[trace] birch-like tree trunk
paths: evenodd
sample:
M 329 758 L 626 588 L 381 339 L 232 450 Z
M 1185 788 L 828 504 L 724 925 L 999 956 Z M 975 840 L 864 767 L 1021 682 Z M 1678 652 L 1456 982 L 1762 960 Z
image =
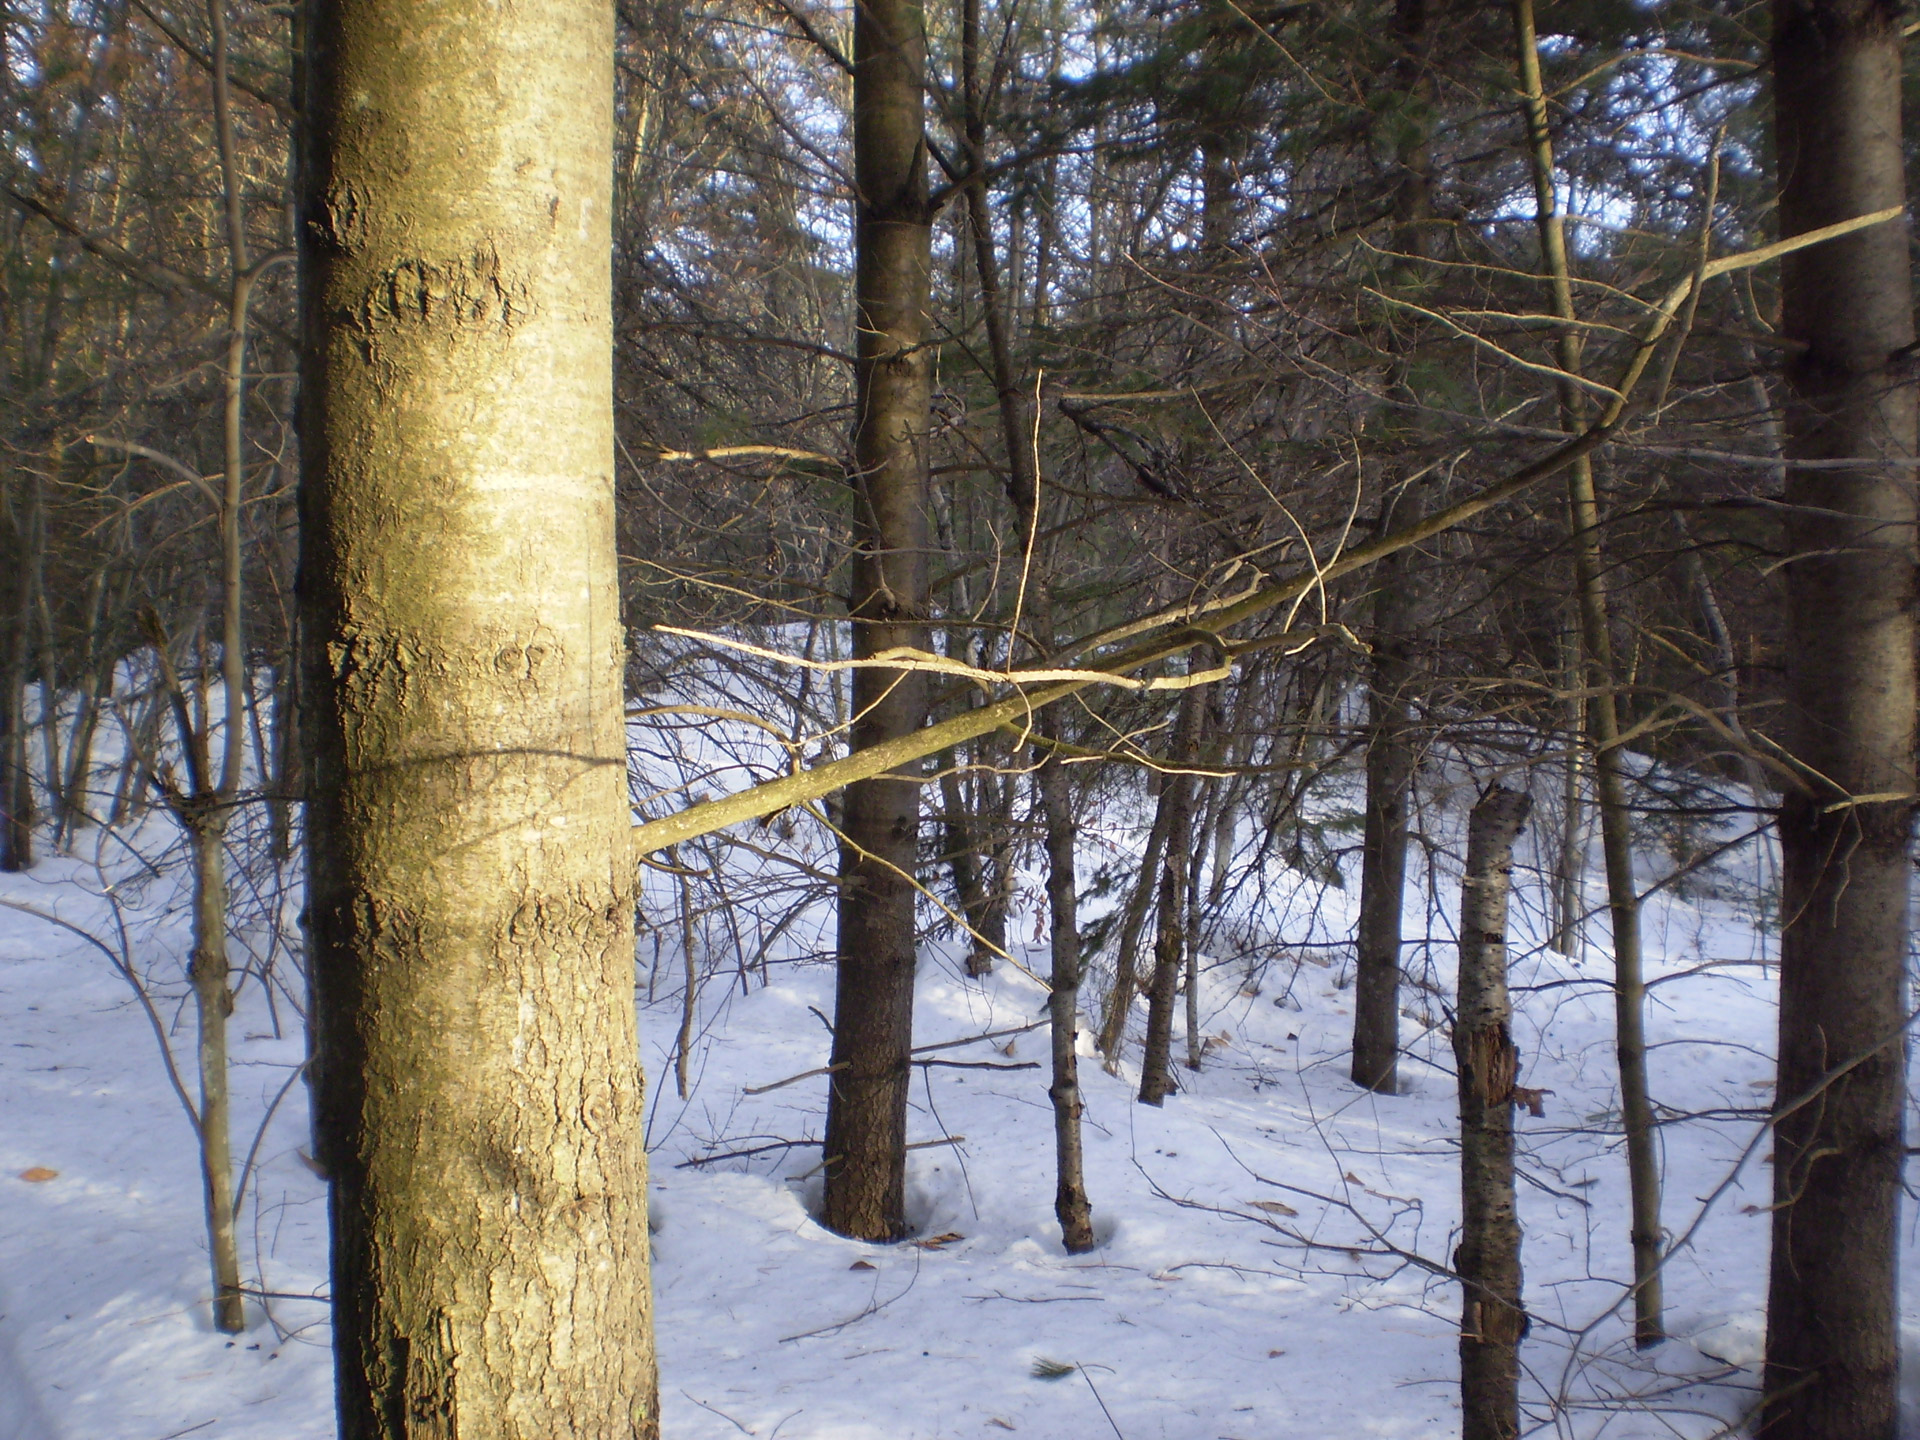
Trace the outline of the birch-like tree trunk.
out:
M 622 705 L 624 644 L 616 580 L 611 389 L 610 242 L 613 12 L 603 0 L 502 7 L 457 0 L 319 0 L 310 32 L 301 499 L 302 690 L 309 747 L 309 906 L 317 1033 L 319 1157 L 331 1177 L 333 1320 L 342 1440 L 652 1440 L 658 1433 L 634 995 L 634 899 Z
M 1462 1238 L 1454 1259 L 1463 1287 L 1460 1348 L 1463 1440 L 1513 1440 L 1518 1433 L 1518 1348 L 1527 1324 L 1522 1298 L 1521 1239 L 1515 1190 L 1513 1115 L 1517 1054 L 1510 1032 L 1512 1010 L 1508 986 L 1506 933 L 1512 850 L 1532 805 L 1527 794 L 1493 786 L 1470 813 L 1466 869 L 1462 884 L 1457 1007 L 1452 1039 L 1457 1071 L 1461 1132 Z

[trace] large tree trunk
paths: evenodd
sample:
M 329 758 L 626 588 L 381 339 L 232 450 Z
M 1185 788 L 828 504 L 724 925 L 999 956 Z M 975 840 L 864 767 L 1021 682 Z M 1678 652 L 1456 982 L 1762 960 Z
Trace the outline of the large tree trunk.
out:
M 634 994 L 634 888 L 622 713 L 623 647 L 614 547 L 609 254 L 612 10 L 600 0 L 500 8 L 464 0 L 320 0 L 312 15 L 301 483 L 303 694 L 310 751 L 309 909 L 317 1032 L 319 1157 L 331 1177 L 333 1324 L 342 1440 L 630 1440 L 658 1435 Z
M 875 0 L 854 7 L 854 162 L 857 197 L 855 523 L 857 541 L 849 606 L 856 658 L 897 646 L 923 646 L 928 534 L 927 459 L 931 367 L 927 348 L 931 233 L 924 139 L 925 16 L 917 0 Z M 905 1235 L 905 1146 L 913 999 L 919 794 L 916 780 L 880 777 L 848 786 L 843 827 L 835 1024 L 824 1147 L 826 1159 L 823 1223 L 844 1235 L 890 1241 Z M 851 742 L 856 751 L 917 730 L 925 720 L 925 689 L 917 674 L 863 668 L 854 672 Z
M 1512 849 L 1532 805 L 1526 794 L 1494 786 L 1483 795 L 1470 814 L 1466 868 L 1462 884 L 1457 1007 L 1452 1039 L 1456 1060 L 1461 1131 L 1462 1236 L 1454 1261 L 1463 1286 L 1460 1350 L 1463 1440 L 1513 1440 L 1518 1433 L 1518 1346 L 1528 1327 L 1522 1299 L 1521 1238 L 1515 1190 L 1513 1115 L 1517 1052 L 1510 1035 L 1511 1007 L 1507 978 L 1506 932 Z
M 1409 553 L 1401 552 L 1383 561 L 1375 578 L 1372 672 L 1369 679 L 1362 879 L 1356 930 L 1356 974 L 1352 1079 L 1362 1087 L 1387 1095 L 1397 1091 L 1399 992 L 1409 807 L 1416 768 L 1415 739 L 1411 724 L 1412 640 L 1418 609 Z M 1433 158 L 1428 133 L 1432 122 L 1400 118 L 1396 161 L 1400 172 L 1394 195 L 1392 289 L 1416 294 L 1429 279 L 1421 263 L 1432 243 Z M 1434 113 L 1435 101 L 1424 0 L 1395 0 L 1393 26 L 1398 52 L 1391 68 L 1392 85 L 1409 103 L 1399 113 L 1403 118 Z M 1382 507 L 1381 532 L 1418 515 L 1419 497 L 1400 491 Z M 1390 388 L 1417 404 L 1421 397 L 1409 383 L 1411 366 L 1402 341 L 1391 365 Z
M 1915 712 L 1913 330 L 1906 226 L 1883 224 L 1792 254 L 1782 266 L 1783 338 L 1795 347 L 1788 366 L 1787 459 L 1891 461 L 1852 468 L 1789 468 L 1786 501 L 1788 639 L 1786 687 L 1788 741 L 1803 775 L 1784 795 L 1780 819 L 1784 880 L 1775 1190 L 1765 1383 L 1767 1440 L 1890 1440 L 1898 1426 L 1897 1214 L 1903 1162 L 1904 1028 Z M 1889 0 L 1776 0 L 1773 46 L 1781 234 L 1790 235 L 1904 203 L 1900 112 L 1902 11 Z

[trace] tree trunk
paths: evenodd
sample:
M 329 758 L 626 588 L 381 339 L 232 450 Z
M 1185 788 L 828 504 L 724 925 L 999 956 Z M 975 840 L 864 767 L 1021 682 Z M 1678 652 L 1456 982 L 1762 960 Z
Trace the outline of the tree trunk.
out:
M 1804 772 L 1782 801 L 1783 917 L 1775 1179 L 1763 1431 L 1769 1440 L 1890 1440 L 1897 1428 L 1899 1334 L 1896 1283 L 1905 1063 L 1904 1029 L 1914 742 L 1915 387 L 1906 226 L 1886 223 L 1791 255 L 1782 267 L 1783 338 L 1791 343 L 1786 422 L 1788 460 L 1888 460 L 1884 468 L 1788 469 L 1787 572 L 1786 738 Z M 1781 234 L 1790 235 L 1904 202 L 1901 135 L 1902 12 L 1888 0 L 1776 0 L 1773 46 Z
M 1645 1000 L 1638 895 L 1633 875 L 1625 772 L 1614 683 L 1611 623 L 1599 539 L 1600 516 L 1590 456 L 1582 456 L 1567 470 L 1575 572 L 1589 700 L 1589 726 L 1595 746 L 1594 769 L 1615 961 L 1616 1045 L 1629 1176 L 1636 1343 L 1643 1349 L 1663 1341 L 1661 1187 L 1646 1066 L 1644 1023 Z M 1537 228 L 1558 318 L 1575 321 L 1568 256 L 1555 184 L 1553 156 L 1531 0 L 1515 0 L 1518 57 L 1533 164 Z M 1557 334 L 1556 359 L 1567 377 L 1580 375 L 1582 348 L 1579 331 L 1569 322 Z M 1558 386 L 1562 424 L 1578 431 L 1585 423 L 1585 404 L 1578 389 L 1569 377 Z
M 1578 958 L 1584 950 L 1585 821 L 1582 780 L 1587 741 L 1586 706 L 1580 695 L 1583 673 L 1577 632 L 1563 632 L 1562 645 L 1564 682 L 1570 695 L 1565 704 L 1566 752 L 1561 774 L 1562 808 L 1555 869 L 1551 878 L 1553 924 L 1549 947 L 1561 955 Z
M 47 524 L 43 479 L 37 474 L 30 479 L 31 516 L 34 538 L 30 552 L 32 559 L 31 585 L 34 597 L 34 621 L 39 641 L 40 706 L 39 711 L 44 791 L 47 803 L 46 813 L 55 846 L 67 819 L 60 728 L 60 685 L 55 633 L 46 575 Z M 63 448 L 56 443 L 48 460 L 57 475 Z
M 1006 926 L 1012 878 L 1007 863 L 1009 847 L 1005 837 L 1011 822 L 1012 789 L 988 777 L 974 776 L 974 784 L 965 784 L 953 770 L 955 752 L 949 752 L 939 760 L 945 857 L 950 867 L 961 914 L 968 928 L 966 974 L 979 979 L 992 973 L 994 957 L 1006 949 Z M 985 742 L 976 742 L 973 764 L 993 763 L 980 752 Z
M 927 348 L 931 233 L 924 138 L 925 17 L 919 0 L 872 0 L 855 8 L 853 129 L 856 200 L 856 301 L 855 550 L 850 605 L 855 657 L 924 643 L 928 531 L 927 460 L 931 367 Z M 835 1025 L 824 1145 L 826 1160 L 823 1224 L 842 1234 L 865 1240 L 895 1240 L 905 1235 L 905 1144 L 913 1001 L 919 793 L 916 780 L 881 776 L 847 787 L 843 828 Z M 855 751 L 916 731 L 926 720 L 925 686 L 918 674 L 864 668 L 854 671 L 851 743 Z
M 1357 930 L 1355 1008 L 1352 1080 L 1366 1089 L 1385 1094 L 1397 1093 L 1399 995 L 1409 798 L 1415 766 L 1407 691 L 1412 671 L 1407 655 L 1411 611 L 1403 558 L 1395 555 L 1381 565 L 1375 603 L 1375 646 L 1368 694 L 1369 718 L 1361 889 Z
M 1172 1029 L 1177 989 L 1187 944 L 1185 892 L 1188 880 L 1195 776 L 1180 772 L 1192 766 L 1197 756 L 1204 692 L 1198 686 L 1184 691 L 1169 756 L 1169 770 L 1163 777 L 1163 796 L 1170 808 L 1160 881 L 1153 972 L 1148 989 L 1149 1008 L 1139 1101 L 1158 1107 L 1177 1088 L 1172 1071 Z
M 269 859 L 282 864 L 292 857 L 295 812 L 303 789 L 304 757 L 298 734 L 298 669 L 290 654 L 275 676 L 270 695 L 269 715 L 271 759 L 268 775 L 263 776 L 269 824 Z
M 1513 1112 L 1517 1054 L 1510 1035 L 1511 1008 L 1507 979 L 1506 929 L 1512 850 L 1532 804 L 1525 794 L 1494 785 L 1481 798 L 1470 815 L 1460 928 L 1457 1006 L 1452 1041 L 1456 1059 L 1461 1128 L 1462 1237 L 1453 1262 L 1463 1285 L 1460 1345 L 1463 1440 L 1513 1440 L 1518 1433 L 1518 1347 L 1528 1325 L 1522 1301 L 1521 1238 L 1515 1191 Z
M 1049 1001 L 1052 1077 L 1049 1095 L 1054 1107 L 1056 1151 L 1056 1216 L 1061 1226 L 1064 1246 L 1070 1255 L 1088 1252 L 1095 1247 L 1089 1199 L 1084 1182 L 1081 1119 L 1083 1104 L 1078 1078 L 1076 1044 L 1082 961 L 1078 922 L 1075 855 L 1077 835 L 1067 774 L 1055 753 L 1039 750 L 1035 780 L 1042 806 L 1048 867 L 1047 889 L 1050 919 L 1051 967 Z M 1053 736 L 1046 717 L 1041 718 L 1042 735 Z
M 32 616 L 31 553 L 34 543 L 33 529 L 17 499 L 9 507 L 13 545 L 9 559 L 14 581 L 10 644 L 4 676 L 0 682 L 0 788 L 0 850 L 0 871 L 19 872 L 32 867 L 34 807 L 25 694 L 31 659 Z
M 311 767 L 308 859 L 321 1162 L 332 1178 L 332 1287 L 338 1407 L 342 1440 L 652 1440 L 658 1432 L 635 1012 L 634 880 L 623 727 L 623 648 L 614 541 L 609 254 L 613 11 L 599 0 L 500 8 L 459 0 L 322 0 L 311 17 L 301 438 L 302 691 Z
M 1126 1025 L 1140 984 L 1136 953 L 1159 875 L 1174 807 L 1171 787 L 1163 784 L 1156 802 L 1155 813 L 1137 876 L 1123 916 L 1115 953 L 1114 989 L 1108 995 L 1097 1044 L 1111 1073 L 1116 1073 L 1125 1037 Z
M 981 875 L 980 857 L 959 778 L 953 771 L 957 752 L 946 752 L 939 759 L 944 850 L 961 914 L 971 933 L 963 937 L 970 948 L 964 965 L 968 975 L 979 979 L 992 972 L 992 954 L 978 942 L 987 909 L 987 898 Z
M 233 1007 L 226 929 L 228 894 L 224 865 L 225 812 L 208 807 L 188 819 L 194 888 L 192 955 L 189 970 L 196 1005 L 198 1078 L 200 1083 L 199 1135 L 204 1205 L 214 1286 L 213 1316 L 216 1330 L 234 1335 L 246 1328 L 244 1297 L 241 1293 L 232 1166 L 227 1022 Z
M 1356 985 L 1351 1079 L 1363 1088 L 1386 1094 L 1397 1093 L 1399 993 L 1409 805 L 1416 764 L 1411 717 L 1411 638 L 1419 610 L 1407 553 L 1385 559 L 1375 579 L 1373 663 L 1369 680 L 1362 879 L 1356 930 Z M 1422 262 L 1431 250 L 1434 166 L 1429 133 L 1436 108 L 1425 0 L 1395 0 L 1392 30 L 1398 51 L 1390 71 L 1393 87 L 1411 103 L 1396 112 L 1398 177 L 1394 195 L 1393 261 L 1388 281 L 1395 291 L 1418 294 L 1429 281 Z M 1412 365 L 1406 341 L 1395 335 L 1390 388 L 1417 405 L 1421 399 L 1409 382 Z M 1403 487 L 1382 507 L 1381 531 L 1418 516 L 1419 497 Z

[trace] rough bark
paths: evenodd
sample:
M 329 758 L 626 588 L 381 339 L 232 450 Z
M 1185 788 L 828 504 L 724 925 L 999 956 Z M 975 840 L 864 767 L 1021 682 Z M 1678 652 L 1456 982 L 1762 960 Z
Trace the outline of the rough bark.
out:
M 634 995 L 634 892 L 622 709 L 623 650 L 614 547 L 609 233 L 613 15 L 603 0 L 502 8 L 460 0 L 318 0 L 310 21 L 301 445 L 302 696 L 309 749 L 309 915 L 316 1016 L 318 1157 L 331 1177 L 332 1285 L 338 1407 L 342 1440 L 652 1440 L 658 1433 Z
M 1184 692 L 1169 755 L 1169 770 L 1163 777 L 1163 796 L 1170 808 L 1159 884 L 1153 970 L 1147 993 L 1149 1005 L 1139 1098 L 1142 1103 L 1158 1106 L 1177 1088 L 1172 1070 L 1172 1030 L 1176 996 L 1185 952 L 1191 939 L 1186 930 L 1186 889 L 1188 881 L 1195 777 L 1181 771 L 1192 766 L 1197 757 L 1205 691 L 1192 687 Z
M 977 942 L 987 910 L 987 893 L 981 877 L 981 859 L 958 775 L 953 772 L 955 757 L 951 752 L 940 757 L 941 826 L 944 833 L 944 850 L 960 911 L 972 933 L 967 936 L 969 951 L 965 963 L 966 974 L 979 979 L 992 972 L 992 953 Z
M 34 861 L 33 833 L 34 807 L 25 691 L 31 662 L 32 568 L 29 557 L 35 544 L 35 531 L 17 495 L 8 506 L 12 544 L 9 557 L 14 589 L 6 670 L 0 680 L 0 812 L 0 871 L 17 872 L 29 869 Z M 23 490 L 26 482 L 20 479 L 15 486 Z
M 1375 602 L 1374 651 L 1368 694 L 1368 736 L 1361 889 L 1356 936 L 1356 972 L 1352 1081 L 1366 1089 L 1388 1094 L 1397 1092 L 1399 993 L 1410 791 L 1415 767 L 1407 690 L 1413 673 L 1407 656 L 1412 610 L 1401 556 L 1382 563 Z
M 945 857 L 950 868 L 961 915 L 967 925 L 969 950 L 964 963 L 967 975 L 978 979 L 992 973 L 995 956 L 1006 949 L 1006 926 L 1012 878 L 1006 863 L 1009 847 L 1005 838 L 1011 822 L 1012 787 L 993 777 L 975 776 L 973 784 L 964 784 L 953 770 L 953 756 L 942 756 L 940 785 Z M 993 764 L 982 743 L 977 743 L 973 764 Z
M 1077 835 L 1067 774 L 1056 754 L 1039 751 L 1035 779 L 1044 819 L 1051 962 L 1049 1001 L 1052 1082 L 1048 1093 L 1054 1109 L 1056 1149 L 1056 1214 L 1068 1254 L 1086 1253 L 1095 1247 L 1089 1199 L 1085 1186 L 1081 1131 L 1082 1097 L 1078 1080 L 1076 1044 L 1082 960 L 1077 911 L 1075 851 Z M 1052 735 L 1043 716 L 1043 734 Z
M 224 812 L 204 808 L 189 819 L 194 892 L 192 953 L 189 970 L 195 1001 L 197 1028 L 197 1064 L 200 1089 L 198 1120 L 204 1209 L 214 1290 L 213 1314 L 216 1330 L 235 1335 L 246 1328 L 245 1304 L 240 1285 L 233 1175 L 227 1023 L 233 1007 L 230 963 L 226 941 L 228 890 L 225 871 Z
M 1460 929 L 1457 1005 L 1452 1040 L 1457 1069 L 1461 1133 L 1462 1236 L 1454 1261 L 1463 1289 L 1460 1347 L 1463 1440 L 1513 1440 L 1518 1433 L 1519 1344 L 1528 1327 L 1522 1299 L 1521 1238 L 1515 1191 L 1513 1113 L 1517 1053 L 1510 1035 L 1511 1007 L 1507 979 L 1506 931 L 1512 850 L 1532 805 L 1527 795 L 1494 785 L 1480 799 L 1470 814 Z
M 931 374 L 928 329 L 931 233 L 924 126 L 925 38 L 923 8 L 916 0 L 872 0 L 855 7 L 853 124 L 856 201 L 856 297 L 855 552 L 849 605 L 856 659 L 897 646 L 924 647 L 928 531 L 927 456 Z M 918 780 L 881 775 L 847 786 L 843 828 L 835 1026 L 824 1146 L 826 1159 L 823 1222 L 838 1233 L 869 1240 L 897 1240 L 905 1234 L 905 1152 L 915 953 Z M 856 751 L 917 731 L 926 719 L 925 683 L 918 674 L 863 668 L 854 672 L 851 742 Z
M 1415 677 L 1411 642 L 1419 607 L 1407 551 L 1383 560 L 1374 582 L 1373 661 L 1368 679 L 1368 716 L 1361 888 L 1356 930 L 1356 978 L 1351 1079 L 1365 1089 L 1388 1094 L 1397 1092 L 1399 993 L 1409 808 L 1416 761 L 1410 690 Z M 1398 173 L 1393 195 L 1393 260 L 1387 281 L 1393 291 L 1417 294 L 1430 278 L 1421 262 L 1433 248 L 1432 202 L 1434 162 L 1426 124 L 1413 117 L 1433 113 L 1435 92 L 1425 0 L 1396 0 L 1392 22 L 1396 55 L 1389 72 L 1390 83 L 1408 103 L 1395 117 L 1401 130 L 1395 156 Z M 1421 397 L 1410 383 L 1411 359 L 1397 334 L 1388 388 L 1417 405 Z M 1402 488 L 1383 508 L 1381 530 L 1419 514 L 1419 496 Z
M 1782 801 L 1783 917 L 1775 1178 L 1763 1433 L 1770 1440 L 1891 1440 L 1898 1411 L 1897 1226 L 1903 1155 L 1904 963 L 1907 951 L 1915 705 L 1913 332 L 1906 226 L 1893 222 L 1794 253 L 1782 268 L 1782 337 L 1796 347 L 1787 368 L 1787 552 L 1786 721 L 1789 747 L 1804 772 Z M 1902 11 L 1887 0 L 1776 0 L 1773 45 L 1780 223 L 1785 236 L 1904 202 L 1901 131 Z M 1803 469 L 1792 461 L 1842 458 L 1893 461 L 1883 468 Z
M 1644 1349 L 1665 1339 L 1661 1274 L 1661 1186 L 1646 1065 L 1644 1020 L 1645 1002 L 1638 894 L 1632 871 L 1630 824 L 1612 648 L 1610 606 L 1604 585 L 1599 513 L 1591 456 L 1580 457 L 1567 470 L 1576 588 L 1589 699 L 1588 724 L 1595 745 L 1594 772 L 1612 927 L 1617 1056 L 1629 1176 L 1636 1343 Z M 1532 156 L 1537 228 L 1558 318 L 1576 321 L 1563 219 L 1558 206 L 1552 145 L 1540 68 L 1532 0 L 1515 0 L 1517 52 Z M 1556 340 L 1556 360 L 1567 377 L 1581 374 L 1582 342 L 1575 324 L 1562 326 Z M 1562 424 L 1578 429 L 1586 420 L 1586 408 L 1580 391 L 1569 377 L 1558 386 Z

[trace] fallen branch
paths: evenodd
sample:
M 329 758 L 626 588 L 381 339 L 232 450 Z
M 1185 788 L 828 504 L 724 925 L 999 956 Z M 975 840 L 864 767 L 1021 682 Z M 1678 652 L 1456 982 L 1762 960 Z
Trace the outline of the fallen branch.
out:
M 1043 1019 L 1024 1026 L 982 1033 L 978 1035 L 913 1047 L 909 1054 L 919 1055 L 973 1044 L 984 1041 L 1023 1034 L 1047 1025 L 1048 1021 Z M 811 1069 L 762 1086 L 744 1088 L 743 1094 L 755 1096 L 773 1091 L 804 1080 L 831 1073 L 845 1066 L 841 1065 L 829 1065 Z M 1015 1065 L 995 1068 L 1034 1068 Z M 929 1064 L 937 1062 L 915 1062 Z

